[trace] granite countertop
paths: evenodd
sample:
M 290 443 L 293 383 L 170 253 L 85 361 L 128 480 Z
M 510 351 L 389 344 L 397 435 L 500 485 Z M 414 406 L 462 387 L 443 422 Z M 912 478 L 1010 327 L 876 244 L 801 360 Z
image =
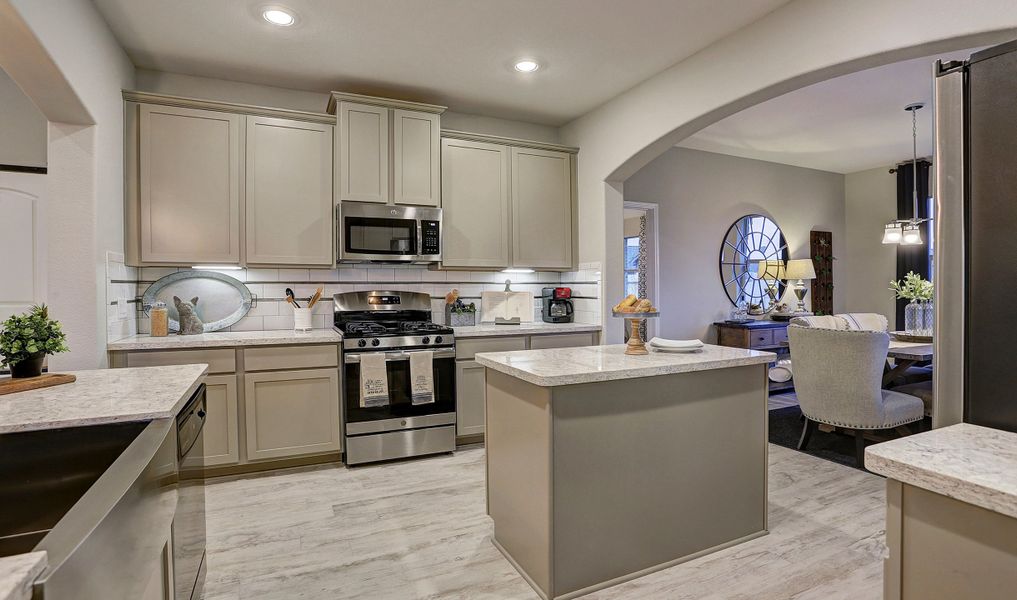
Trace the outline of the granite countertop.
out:
M 70 372 L 78 378 L 74 383 L 0 396 L 0 433 L 59 428 L 120 422 L 143 421 L 174 417 L 199 386 L 208 368 L 205 364 L 95 370 Z
M 316 329 L 306 332 L 298 332 L 290 329 L 280 330 L 240 332 L 217 332 L 184 336 L 172 334 L 164 337 L 155 337 L 145 334 L 141 334 L 107 343 L 107 351 L 165 350 L 179 349 L 275 345 L 316 344 L 337 343 L 341 342 L 341 336 L 331 328 L 326 329 Z
M 1005 515 L 1017 518 L 1017 433 L 962 423 L 866 447 L 865 466 L 870 470 L 892 479 Z
M 0 558 L 0 600 L 31 600 L 33 592 L 32 587 L 35 580 L 47 566 L 47 554 L 44 550 Z
M 540 321 L 522 323 L 518 325 L 497 325 L 493 323 L 482 323 L 476 326 L 454 327 L 454 331 L 457 338 L 489 337 L 537 335 L 591 332 L 598 332 L 602 330 L 602 325 L 579 323 L 547 323 Z
M 477 354 L 475 360 L 482 365 L 539 386 L 548 387 L 654 376 L 769 363 L 777 358 L 773 353 L 704 344 L 702 351 L 691 353 L 668 353 L 652 351 L 649 355 L 637 356 L 623 354 L 627 346 L 620 344 L 559 349 L 531 350 Z

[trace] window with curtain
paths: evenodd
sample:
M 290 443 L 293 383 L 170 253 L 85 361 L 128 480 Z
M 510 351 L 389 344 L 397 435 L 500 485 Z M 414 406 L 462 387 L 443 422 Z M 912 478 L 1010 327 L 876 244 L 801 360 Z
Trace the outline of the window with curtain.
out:
M 625 295 L 633 294 L 639 296 L 639 268 L 640 246 L 640 236 L 624 237 L 624 277 Z

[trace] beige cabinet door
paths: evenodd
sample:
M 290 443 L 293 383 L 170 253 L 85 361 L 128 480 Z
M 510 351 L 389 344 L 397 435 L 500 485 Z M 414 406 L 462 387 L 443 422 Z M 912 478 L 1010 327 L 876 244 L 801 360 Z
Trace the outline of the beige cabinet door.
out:
M 442 264 L 451 267 L 504 268 L 510 266 L 510 212 L 509 179 L 510 150 L 507 146 L 446 138 L 441 142 L 443 227 L 442 238 Z
M 339 376 L 337 368 L 311 370 L 253 373 L 246 373 L 244 399 L 248 460 L 254 461 L 339 451 Z
M 333 263 L 333 203 L 332 196 L 333 142 L 333 126 L 274 118 L 248 116 L 246 131 L 246 260 L 247 264 L 298 265 L 329 265 Z
M 142 262 L 179 264 L 218 263 L 235 264 L 240 262 L 240 188 L 241 144 L 243 116 L 223 112 L 142 104 L 140 108 L 139 150 L 140 253 Z
M 485 433 L 485 411 L 486 389 L 485 367 L 474 361 L 457 361 L 456 369 L 457 436 L 480 434 Z
M 204 463 L 206 467 L 236 464 L 240 461 L 238 437 L 239 424 L 238 415 L 237 377 L 234 375 L 206 376 L 206 418 L 202 433 Z
M 336 159 L 339 163 L 339 200 L 384 203 L 388 203 L 390 197 L 389 182 L 389 109 L 380 107 L 341 101 L 338 112 L 340 131 L 337 141 Z
M 440 118 L 438 114 L 396 109 L 392 111 L 393 118 L 393 200 L 395 204 L 419 205 L 436 207 L 441 205 L 440 162 Z
M 570 268 L 572 264 L 572 183 L 570 154 L 563 152 L 522 148 L 512 148 L 512 204 L 513 266 L 535 268 Z

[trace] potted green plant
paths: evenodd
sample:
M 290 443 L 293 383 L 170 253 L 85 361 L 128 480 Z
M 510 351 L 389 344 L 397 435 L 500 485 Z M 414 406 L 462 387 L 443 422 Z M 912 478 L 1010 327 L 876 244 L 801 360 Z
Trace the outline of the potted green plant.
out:
M 895 292 L 897 299 L 905 299 L 911 301 L 905 308 L 905 331 L 912 334 L 927 335 L 932 335 L 932 302 L 934 289 L 932 282 L 924 279 L 917 273 L 910 270 L 902 281 L 891 281 L 889 290 Z
M 45 356 L 67 351 L 66 336 L 62 331 L 60 323 L 49 318 L 46 305 L 36 305 L 24 314 L 12 316 L 3 322 L 0 332 L 0 364 L 10 367 L 12 378 L 22 378 L 40 376 Z

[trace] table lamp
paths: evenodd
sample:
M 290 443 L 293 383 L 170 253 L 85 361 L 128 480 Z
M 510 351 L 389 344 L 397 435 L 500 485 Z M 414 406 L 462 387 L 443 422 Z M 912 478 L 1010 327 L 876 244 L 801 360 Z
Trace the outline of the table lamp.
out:
M 811 259 L 794 259 L 788 261 L 784 270 L 783 278 L 789 281 L 796 280 L 792 285 L 793 292 L 798 300 L 797 312 L 806 312 L 804 299 L 808 291 L 803 280 L 816 278 L 815 268 Z

